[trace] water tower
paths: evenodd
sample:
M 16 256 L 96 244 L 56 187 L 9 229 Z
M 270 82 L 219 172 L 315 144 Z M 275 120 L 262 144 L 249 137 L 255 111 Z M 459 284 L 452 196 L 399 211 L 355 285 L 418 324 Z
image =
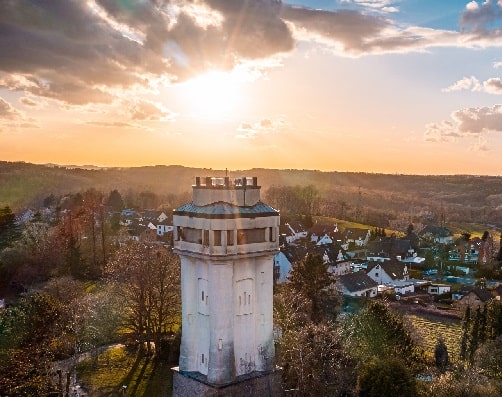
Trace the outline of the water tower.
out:
M 174 251 L 181 257 L 182 335 L 179 367 L 174 370 L 174 397 L 203 396 L 280 396 L 280 374 L 275 371 L 273 333 L 273 257 L 279 250 L 279 212 L 260 201 L 260 188 L 256 178 L 197 178 L 193 190 L 193 201 L 178 208 L 173 212 L 174 236 Z

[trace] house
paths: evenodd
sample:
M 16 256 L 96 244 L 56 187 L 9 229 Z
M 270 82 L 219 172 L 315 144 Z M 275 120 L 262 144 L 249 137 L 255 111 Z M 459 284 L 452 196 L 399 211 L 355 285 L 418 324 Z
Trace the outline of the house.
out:
M 413 294 L 415 291 L 415 282 L 408 280 L 394 280 L 384 285 L 379 285 L 378 288 L 379 293 L 391 290 L 396 294 L 404 295 L 407 294 Z
M 408 265 L 410 265 L 409 267 L 411 268 L 411 265 L 421 265 L 424 264 L 426 259 L 424 257 L 420 257 L 415 253 L 412 254 L 414 255 L 405 258 L 401 258 L 400 261 Z
M 149 210 L 144 210 L 141 215 L 141 220 L 153 222 L 154 224 L 162 222 L 168 219 L 168 217 L 163 211 Z
M 330 236 L 329 237 L 326 233 L 325 235 L 319 238 L 316 244 L 317 245 L 319 246 L 324 245 L 328 245 L 333 243 L 333 241 Z
M 427 286 L 427 292 L 432 295 L 440 295 L 451 292 L 451 285 L 445 284 L 440 284 L 434 283 Z
M 156 224 L 157 235 L 159 236 L 163 236 L 164 234 L 172 232 L 174 229 L 172 222 L 167 219 L 166 219 L 162 221 L 161 221 Z
M 156 227 L 150 224 L 148 225 L 141 224 L 137 222 L 133 222 L 128 229 L 129 238 L 134 241 L 144 241 L 153 242 L 157 240 L 157 231 Z
M 290 222 L 284 224 L 289 228 L 290 232 L 290 234 L 293 238 L 294 239 L 290 242 L 293 242 L 299 239 L 307 237 L 308 233 L 307 232 L 301 223 L 297 222 Z
M 408 269 L 407 265 L 402 263 L 395 260 L 389 260 L 391 261 L 379 262 L 370 262 L 368 266 L 367 273 L 370 278 L 380 285 L 390 285 L 392 282 L 400 280 L 403 281 L 409 280 L 409 276 Z
M 476 309 L 479 307 L 483 307 L 486 302 L 492 299 L 492 294 L 487 289 L 478 287 L 466 287 L 457 294 L 453 294 L 452 297 L 454 300 L 453 306 L 460 310 L 465 310 L 468 306 L 472 309 Z
M 447 228 L 443 226 L 439 226 L 427 225 L 417 235 L 422 239 L 432 240 L 435 243 L 441 244 L 445 245 L 453 243 L 453 236 L 451 232 Z
M 411 245 L 409 240 L 399 239 L 394 235 L 388 237 L 381 237 L 368 243 L 368 250 L 371 252 L 368 256 L 372 257 L 376 256 L 386 258 L 396 258 L 399 260 L 411 256 L 413 252 Z
M 274 256 L 274 273 L 275 281 L 279 283 L 288 282 L 287 278 L 291 270 L 293 264 L 300 261 L 304 259 L 309 251 L 306 247 L 293 244 L 287 244 L 280 246 L 280 252 Z
M 274 257 L 274 282 L 277 284 L 288 282 L 288 276 L 292 266 L 291 263 L 283 252 L 278 252 Z
M 337 224 L 331 225 L 327 225 L 315 223 L 309 231 L 310 237 L 310 241 L 314 243 L 318 243 L 319 245 L 324 244 L 329 240 L 331 242 L 342 242 L 343 238 L 343 234 L 338 230 Z
M 279 238 L 280 244 L 290 244 L 294 242 L 295 237 L 292 232 L 289 226 L 282 224 L 279 227 Z
M 478 259 L 477 263 L 480 265 L 485 265 L 492 262 L 492 260 L 495 255 L 494 248 L 494 244 L 493 237 L 487 232 L 485 232 L 485 235 L 481 238 L 476 237 L 470 240 L 471 246 L 473 246 L 477 249 L 478 253 Z
M 138 215 L 136 211 L 137 210 L 131 209 L 125 209 L 121 211 L 121 216 L 124 217 L 137 217 Z
M 376 297 L 378 284 L 363 272 L 357 272 L 355 273 L 351 273 L 339 276 L 336 285 L 337 290 L 344 295 L 353 296 Z
M 352 262 L 350 261 L 343 261 L 341 262 L 337 262 L 333 264 L 330 264 L 328 268 L 328 272 L 330 272 L 337 276 L 344 275 L 350 273 L 352 273 Z
M 347 244 L 354 243 L 356 247 L 361 247 L 367 245 L 369 240 L 371 236 L 371 232 L 370 229 L 354 228 L 346 228 L 345 231 L 345 243 Z
M 479 259 L 479 246 L 476 241 L 468 240 L 470 241 L 460 243 L 453 249 L 448 252 L 448 259 L 452 261 L 457 261 L 462 263 L 471 264 L 477 264 Z

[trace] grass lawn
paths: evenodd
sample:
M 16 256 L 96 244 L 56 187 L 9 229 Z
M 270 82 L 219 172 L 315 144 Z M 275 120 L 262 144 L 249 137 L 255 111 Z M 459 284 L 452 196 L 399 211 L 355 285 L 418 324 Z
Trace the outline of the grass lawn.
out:
M 151 357 L 146 357 L 129 351 L 124 347 L 118 347 L 100 354 L 97 359 L 93 358 L 88 359 L 79 364 L 77 371 L 79 383 L 88 390 L 89 396 L 96 397 L 119 396 L 123 385 L 127 385 L 127 397 L 166 397 L 172 395 L 172 374 L 170 369 L 173 365 L 158 361 Z
M 452 318 L 422 314 L 416 314 L 408 313 L 404 316 L 413 323 L 415 338 L 419 345 L 427 352 L 430 357 L 434 357 L 434 350 L 439 337 L 442 337 L 447 347 L 450 361 L 456 362 L 459 360 L 460 346 L 460 342 L 462 335 L 461 320 Z

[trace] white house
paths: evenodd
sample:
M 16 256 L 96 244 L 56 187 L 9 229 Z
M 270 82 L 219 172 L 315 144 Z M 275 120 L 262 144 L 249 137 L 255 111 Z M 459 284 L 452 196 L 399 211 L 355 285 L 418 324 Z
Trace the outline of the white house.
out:
M 445 227 L 427 225 L 418 233 L 420 238 L 433 240 L 436 243 L 447 245 L 453 243 L 454 239 L 452 233 Z
M 344 295 L 353 296 L 376 297 L 378 284 L 368 276 L 368 275 L 361 271 L 362 272 L 351 273 L 339 276 L 336 285 L 337 290 Z
M 163 211 L 149 210 L 145 210 L 141 215 L 141 219 L 145 221 L 151 221 L 155 223 L 155 224 L 161 222 L 162 222 L 168 219 L 168 217 Z
M 160 236 L 162 236 L 167 233 L 172 232 L 174 228 L 172 224 L 166 221 L 161 221 L 163 222 L 157 223 L 157 234 Z
M 412 282 L 408 280 L 395 280 L 385 285 L 388 287 L 392 288 L 396 294 L 402 294 L 402 295 L 415 292 L 415 284 Z
M 393 282 L 399 280 L 406 281 L 404 280 L 409 280 L 409 275 L 407 265 L 393 260 L 394 261 L 376 262 L 368 264 L 368 268 L 367 275 L 380 285 L 389 285 Z
M 299 239 L 307 237 L 307 232 L 301 224 L 296 222 L 292 222 L 290 223 L 285 223 L 285 226 L 290 229 L 290 234 L 292 237 L 292 239 L 290 239 L 289 243 L 293 242 Z
M 330 272 L 337 276 L 346 275 L 344 274 L 352 273 L 351 264 L 352 262 L 348 261 L 345 261 L 341 262 L 337 262 L 333 264 L 330 264 L 328 268 L 328 272 Z
M 277 284 L 284 283 L 288 281 L 288 276 L 292 267 L 291 263 L 283 252 L 278 252 L 274 257 L 274 279 Z
M 346 228 L 345 231 L 345 243 L 348 244 L 352 242 L 358 247 L 367 245 L 369 240 L 371 236 L 371 232 L 369 229 L 353 228 Z
M 432 295 L 440 295 L 445 293 L 449 293 L 451 290 L 451 286 L 446 284 L 430 284 L 428 287 L 428 288 L 427 292 Z
M 316 244 L 318 246 L 330 244 L 334 243 L 333 242 L 333 241 L 326 233 L 325 235 L 319 238 Z

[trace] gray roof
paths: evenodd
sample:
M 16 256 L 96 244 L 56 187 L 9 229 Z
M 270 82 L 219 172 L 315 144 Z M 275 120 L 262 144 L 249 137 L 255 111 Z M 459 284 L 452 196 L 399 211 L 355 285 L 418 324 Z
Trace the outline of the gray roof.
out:
M 351 273 L 339 276 L 339 282 L 350 292 L 354 292 L 368 289 L 377 287 L 379 285 L 375 281 L 370 278 L 366 273 L 361 271 L 357 272 Z
M 428 234 L 439 237 L 448 237 L 452 236 L 452 233 L 445 227 L 429 225 L 426 225 L 419 233 L 419 235 L 422 236 Z
M 478 287 L 472 287 L 474 288 L 465 287 L 467 288 L 463 288 L 460 292 L 464 296 L 469 294 L 471 292 L 477 295 L 479 299 L 483 302 L 485 302 L 491 299 L 492 297 L 491 293 L 487 289 Z
M 375 266 L 380 265 L 381 269 L 386 272 L 389 277 L 393 280 L 400 280 L 404 278 L 404 267 L 407 265 L 394 259 L 382 262 L 370 262 L 367 269 L 368 272 L 374 268 Z
M 238 206 L 223 202 L 218 202 L 203 206 L 197 206 L 192 201 L 174 210 L 173 214 L 178 215 L 193 216 L 201 218 L 218 218 L 222 219 L 243 218 L 265 217 L 272 216 L 279 216 L 279 212 L 265 203 L 259 202 L 252 206 Z

